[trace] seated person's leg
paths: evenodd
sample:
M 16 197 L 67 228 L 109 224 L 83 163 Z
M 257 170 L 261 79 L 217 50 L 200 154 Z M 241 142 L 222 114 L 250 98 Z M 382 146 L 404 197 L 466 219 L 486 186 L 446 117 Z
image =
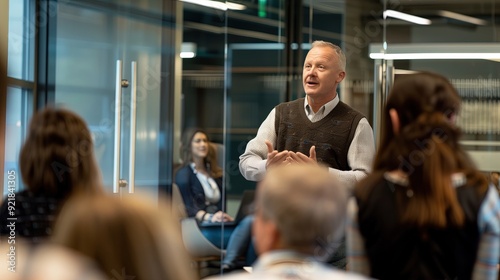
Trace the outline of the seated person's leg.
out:
M 241 220 L 235 229 L 230 238 L 226 250 L 226 255 L 223 261 L 223 268 L 227 270 L 233 269 L 237 266 L 236 262 L 239 257 L 244 257 L 246 252 L 249 247 L 251 243 L 251 228 L 253 223 L 254 215 L 250 215 Z
M 248 243 L 248 248 L 246 254 L 246 265 L 248 266 L 252 266 L 254 262 L 255 262 L 257 258 L 257 254 L 255 249 L 253 240 L 252 238 L 249 244 Z
M 220 226 L 201 226 L 200 224 L 200 229 L 203 235 L 213 244 L 217 247 L 221 249 L 226 249 L 226 248 L 229 244 L 232 234 L 235 230 L 236 226 L 229 226 L 225 225 L 224 227 Z

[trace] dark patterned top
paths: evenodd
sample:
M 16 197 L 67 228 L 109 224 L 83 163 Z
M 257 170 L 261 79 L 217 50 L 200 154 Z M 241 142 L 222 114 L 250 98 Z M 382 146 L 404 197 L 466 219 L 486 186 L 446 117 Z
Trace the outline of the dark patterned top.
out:
M 410 190 L 406 183 L 398 182 L 387 176 L 381 181 L 375 181 L 369 186 L 371 189 L 368 197 L 364 198 L 357 196 L 359 230 L 363 238 L 364 247 L 370 263 L 371 271 L 371 277 L 378 279 L 475 279 L 472 274 L 476 258 L 487 260 L 486 255 L 477 256 L 481 234 L 477 225 L 486 221 L 482 213 L 485 201 L 486 193 L 480 193 L 466 181 L 465 176 L 461 175 L 460 180 L 453 180 L 458 201 L 463 209 L 465 216 L 465 224 L 460 227 L 449 226 L 445 228 L 423 227 L 401 224 L 399 215 L 401 206 L 414 195 L 407 191 Z M 491 204 L 498 208 L 498 197 L 496 202 Z M 496 215 L 488 215 L 497 220 Z M 495 262 L 499 259 L 496 255 Z M 495 237 L 490 235 L 490 239 Z
M 62 200 L 51 197 L 35 195 L 26 190 L 15 194 L 15 200 L 9 200 L 5 198 L 0 208 L 0 235 L 4 241 L 12 236 L 23 238 L 34 243 L 39 243 L 52 234 L 53 224 L 62 204 Z M 14 212 L 9 210 L 9 206 L 14 206 Z

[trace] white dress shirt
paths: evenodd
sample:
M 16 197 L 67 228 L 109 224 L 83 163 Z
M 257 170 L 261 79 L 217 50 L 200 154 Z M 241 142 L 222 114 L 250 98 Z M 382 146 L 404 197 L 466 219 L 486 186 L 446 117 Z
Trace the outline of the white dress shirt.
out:
M 311 257 L 287 250 L 277 250 L 262 254 L 253 266 L 251 273 L 245 272 L 236 272 L 230 273 L 220 276 L 213 276 L 206 279 L 209 280 L 221 279 L 234 280 L 244 280 L 249 279 L 264 280 L 283 280 L 290 279 L 313 280 L 328 280 L 332 279 L 345 280 L 365 280 L 370 278 L 357 274 L 337 269 L 315 261 Z

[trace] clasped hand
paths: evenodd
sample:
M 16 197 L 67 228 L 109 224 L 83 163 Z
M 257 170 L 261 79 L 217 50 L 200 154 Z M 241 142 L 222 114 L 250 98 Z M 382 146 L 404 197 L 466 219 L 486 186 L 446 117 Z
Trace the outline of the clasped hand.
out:
M 316 156 L 315 145 L 310 148 L 309 156 L 306 155 L 300 152 L 294 152 L 285 150 L 280 152 L 274 149 L 273 145 L 270 141 L 266 140 L 265 143 L 268 149 L 266 168 L 277 165 L 285 164 L 308 163 L 312 163 L 316 164 L 317 162 Z
M 213 222 L 230 222 L 234 220 L 233 218 L 226 213 L 222 211 L 215 212 L 212 216 L 210 221 Z

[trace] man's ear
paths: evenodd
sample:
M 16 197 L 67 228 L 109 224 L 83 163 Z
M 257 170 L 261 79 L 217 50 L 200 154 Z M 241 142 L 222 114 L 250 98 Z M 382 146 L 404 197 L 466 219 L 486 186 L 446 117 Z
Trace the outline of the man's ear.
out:
M 396 135 L 399 134 L 400 128 L 400 121 L 399 116 L 397 112 L 394 108 L 393 108 L 389 110 L 389 113 L 393 129 L 393 133 Z
M 254 237 L 256 253 L 261 254 L 277 249 L 281 249 L 280 244 L 280 237 L 279 232 L 276 225 L 272 222 L 268 220 L 263 219 L 258 213 L 256 213 L 253 224 L 252 229 L 252 236 Z
M 338 76 L 336 82 L 339 83 L 345 78 L 346 74 L 346 73 L 345 71 L 341 71 Z

